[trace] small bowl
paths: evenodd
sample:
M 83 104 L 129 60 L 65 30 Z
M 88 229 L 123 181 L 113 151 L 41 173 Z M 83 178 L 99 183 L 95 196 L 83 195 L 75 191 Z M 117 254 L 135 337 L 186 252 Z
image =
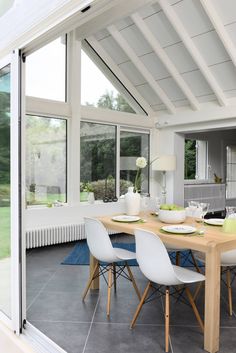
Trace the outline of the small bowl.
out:
M 158 218 L 159 216 L 159 220 L 165 223 L 175 224 L 182 223 L 185 221 L 186 217 L 186 212 L 183 208 L 183 210 L 163 210 L 161 209 L 160 208 Z

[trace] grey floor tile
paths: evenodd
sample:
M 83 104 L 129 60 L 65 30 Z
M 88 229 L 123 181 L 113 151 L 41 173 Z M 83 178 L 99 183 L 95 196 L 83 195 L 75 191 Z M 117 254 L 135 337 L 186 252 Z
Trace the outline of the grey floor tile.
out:
M 78 293 L 64 292 L 42 292 L 40 294 L 27 312 L 27 316 L 29 321 L 35 320 L 52 321 L 60 321 L 89 322 L 91 321 L 97 300 L 98 296 L 96 295 L 91 296 L 83 303 Z
M 88 332 L 89 330 L 90 324 L 83 324 L 59 322 L 36 322 L 32 321 L 32 324 L 36 327 L 51 339 L 57 343 L 58 345 L 69 353 L 82 353 Z
M 93 324 L 91 330 L 85 350 L 85 353 L 145 353 L 143 352 L 164 353 L 164 327 L 160 326 L 137 326 L 134 330 L 130 330 L 128 325 L 120 324 Z

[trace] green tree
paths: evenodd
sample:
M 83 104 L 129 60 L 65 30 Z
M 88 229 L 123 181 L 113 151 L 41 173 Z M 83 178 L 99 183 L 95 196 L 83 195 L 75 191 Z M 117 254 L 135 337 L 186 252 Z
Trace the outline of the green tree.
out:
M 195 179 L 196 171 L 196 141 L 194 140 L 185 139 L 185 179 Z
M 120 93 L 119 93 L 115 96 L 113 91 L 106 91 L 99 99 L 97 103 L 97 107 L 106 108 L 113 110 L 115 110 L 125 112 L 135 113 L 135 112 L 130 106 Z

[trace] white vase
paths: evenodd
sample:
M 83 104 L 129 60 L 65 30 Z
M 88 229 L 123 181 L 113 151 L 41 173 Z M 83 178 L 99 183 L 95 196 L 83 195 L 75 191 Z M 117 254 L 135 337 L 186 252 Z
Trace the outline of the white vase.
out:
M 91 205 L 92 204 L 95 202 L 94 192 L 89 192 L 88 195 L 88 201 Z
M 129 215 L 138 215 L 140 212 L 140 194 L 138 193 L 133 193 L 134 187 L 130 187 L 129 186 L 128 191 L 125 195 L 125 200 L 126 214 Z

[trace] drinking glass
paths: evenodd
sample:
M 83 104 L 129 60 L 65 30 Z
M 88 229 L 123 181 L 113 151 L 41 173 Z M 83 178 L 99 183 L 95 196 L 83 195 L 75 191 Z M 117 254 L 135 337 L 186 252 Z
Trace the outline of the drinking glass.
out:
M 207 203 L 201 203 L 200 201 L 198 208 L 199 208 L 201 223 L 202 227 L 201 225 L 201 231 L 203 232 L 205 231 L 204 222 L 204 218 L 207 213 L 209 209 L 209 205 L 211 204 Z
M 143 214 L 144 217 L 148 216 L 150 209 L 150 196 L 147 192 L 147 194 L 141 194 L 141 210 Z
M 193 218 L 197 216 L 197 211 L 199 206 L 199 202 L 197 201 L 188 201 L 189 213 L 190 216 L 193 217 Z

